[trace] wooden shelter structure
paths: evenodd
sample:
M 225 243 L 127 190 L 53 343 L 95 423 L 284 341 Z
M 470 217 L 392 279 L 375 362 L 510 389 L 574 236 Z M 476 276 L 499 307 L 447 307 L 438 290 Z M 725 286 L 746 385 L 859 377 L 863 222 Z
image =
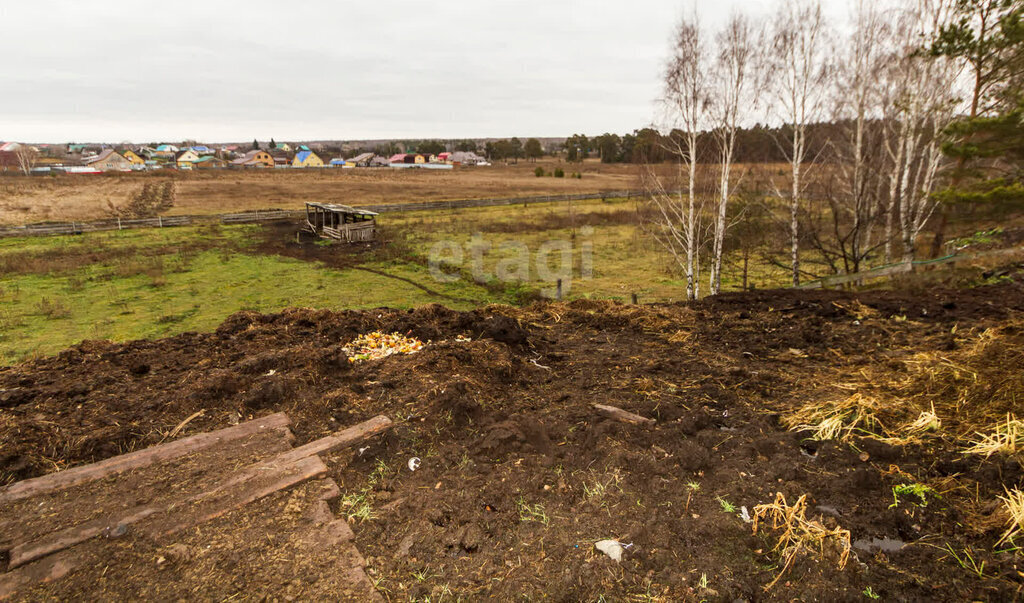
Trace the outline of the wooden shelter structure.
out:
M 349 242 L 374 241 L 377 212 L 353 208 L 347 205 L 306 202 L 306 222 L 305 229 L 322 238 L 329 238 Z

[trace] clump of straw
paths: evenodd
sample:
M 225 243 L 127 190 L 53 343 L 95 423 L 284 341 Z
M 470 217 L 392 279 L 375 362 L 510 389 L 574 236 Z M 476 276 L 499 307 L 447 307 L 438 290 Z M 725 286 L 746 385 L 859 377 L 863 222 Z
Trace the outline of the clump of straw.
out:
M 790 567 L 798 554 L 808 548 L 817 548 L 820 556 L 824 558 L 826 542 L 834 542 L 839 546 L 840 554 L 838 565 L 839 569 L 844 568 L 848 560 L 851 548 L 851 533 L 839 527 L 828 529 L 819 522 L 806 519 L 806 494 L 800 496 L 792 506 L 788 505 L 784 495 L 779 491 L 772 503 L 754 506 L 753 533 L 757 533 L 760 522 L 770 518 L 772 530 L 783 530 L 773 551 L 781 551 L 783 566 L 776 578 L 763 589 L 767 591 L 773 587 Z
M 1006 420 L 995 425 L 990 433 L 977 433 L 980 439 L 971 443 L 971 446 L 964 450 L 964 454 L 977 454 L 989 457 L 996 453 L 1003 453 L 1014 454 L 1024 446 L 1024 423 L 1008 412 Z
M 868 435 L 874 435 L 871 430 L 882 427 L 874 411 L 880 406 L 876 399 L 858 392 L 845 399 L 824 404 L 818 403 L 808 404 L 783 419 L 784 423 L 793 431 L 810 431 L 812 440 L 848 440 L 856 432 Z
M 905 426 L 903 430 L 912 434 L 921 434 L 927 432 L 936 432 L 940 430 L 942 425 L 941 419 L 937 416 L 933 403 L 929 411 L 921 411 L 919 415 L 916 419 Z
M 1004 502 L 1004 507 L 1009 516 L 1009 527 L 1004 533 L 997 543 L 997 546 L 1005 542 L 1012 542 L 1014 538 L 1024 532 L 1024 492 L 1016 488 L 1010 490 L 1003 487 L 1006 492 L 1006 496 L 1000 496 L 999 499 Z

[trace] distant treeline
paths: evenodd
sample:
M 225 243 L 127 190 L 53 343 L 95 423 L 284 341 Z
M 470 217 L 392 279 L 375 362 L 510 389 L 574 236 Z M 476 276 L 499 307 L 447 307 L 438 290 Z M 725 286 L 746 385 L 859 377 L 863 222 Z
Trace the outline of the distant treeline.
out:
M 589 158 L 599 158 L 604 163 L 657 163 L 675 158 L 671 149 L 678 149 L 681 145 L 673 143 L 683 135 L 679 130 L 664 134 L 652 128 L 641 128 L 625 134 L 606 133 L 596 136 L 574 134 L 562 142 L 542 142 L 537 138 L 514 138 L 483 142 L 472 139 L 450 140 L 429 139 L 393 141 L 370 148 L 345 147 L 336 149 L 340 154 L 353 155 L 363 151 L 388 156 L 395 153 L 428 153 L 435 154 L 447 151 L 469 151 L 479 153 L 493 161 L 534 160 L 544 156 L 559 156 L 571 161 Z M 784 151 L 788 140 L 792 139 L 792 130 L 789 126 L 774 127 L 758 124 L 737 130 L 735 161 L 743 163 L 772 163 L 789 161 Z M 828 161 L 828 143 L 844 132 L 844 123 L 819 123 L 807 126 L 808 160 L 813 162 Z M 717 161 L 711 131 L 700 134 L 699 148 L 704 150 L 698 161 L 709 163 Z
M 599 157 L 603 163 L 657 163 L 678 157 L 674 150 L 686 147 L 678 143 L 684 134 L 678 129 L 664 135 L 653 128 L 643 128 L 621 136 L 609 132 L 593 138 L 580 134 L 567 138 L 563 147 L 567 159 L 573 161 L 590 157 Z M 768 163 L 785 162 L 789 160 L 784 150 L 793 133 L 790 126 L 774 127 L 758 124 L 751 128 L 738 128 L 734 160 L 739 163 Z M 813 162 L 829 160 L 828 148 L 831 141 L 844 132 L 844 123 L 819 123 L 807 125 L 807 158 Z M 698 138 L 698 147 L 702 150 L 696 159 L 703 164 L 719 161 L 711 132 L 702 132 Z

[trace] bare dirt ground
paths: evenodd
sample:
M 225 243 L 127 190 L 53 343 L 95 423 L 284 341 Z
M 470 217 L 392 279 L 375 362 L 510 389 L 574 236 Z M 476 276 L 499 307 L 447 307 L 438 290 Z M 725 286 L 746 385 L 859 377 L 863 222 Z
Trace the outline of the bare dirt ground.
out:
M 520 598 L 557 600 L 865 600 L 865 595 L 900 600 L 1010 600 L 1021 596 L 1020 550 L 1010 542 L 997 545 L 1008 519 L 998 498 L 1024 481 L 1019 456 L 964 454 L 969 443 L 1019 407 L 1024 395 L 1024 265 L 1002 271 L 1000 284 L 965 290 L 876 291 L 864 293 L 769 291 L 724 295 L 693 304 L 634 306 L 592 301 L 538 304 L 524 309 L 496 306 L 461 313 L 435 305 L 409 311 L 334 312 L 297 309 L 274 315 L 236 313 L 215 332 L 128 343 L 85 342 L 54 357 L 0 369 L 0 483 L 31 477 L 157 443 L 187 416 L 205 408 L 181 435 L 216 429 L 242 417 L 287 411 L 299 444 L 379 413 L 393 417 L 397 427 L 364 450 L 338 455 L 327 464 L 343 493 L 333 511 L 349 519 L 379 593 L 389 600 Z M 781 492 L 790 505 L 806 494 L 806 518 L 833 536 L 776 549 L 783 529 L 766 518 L 756 532 L 744 518 Z M 433 341 L 419 353 L 351 364 L 341 347 L 357 335 L 379 329 Z M 331 581 L 295 582 L 274 571 L 269 583 L 251 573 L 217 592 L 249 600 L 280 592 L 301 599 L 329 599 Z M 151 591 L 172 594 L 171 582 L 201 560 L 181 559 L 172 573 L 119 549 Z M 841 436 L 819 441 L 793 422 L 808 421 L 808 409 L 840 409 Z M 601 419 L 591 404 L 610 404 L 658 420 L 652 427 Z M 70 574 L 37 596 L 83 595 L 96 588 Z M 273 560 L 282 540 L 278 536 L 246 547 L 238 564 L 250 568 L 253 556 Z M 630 544 L 619 564 L 593 548 L 603 538 Z M 103 596 L 133 598 L 135 579 L 103 584 Z M 930 409 L 942 425 L 919 432 L 905 426 Z M 920 498 L 893 490 L 914 484 L 927 488 Z M 411 456 L 423 460 L 415 473 L 406 466 Z M 188 546 L 206 546 L 200 533 Z
M 109 203 L 120 204 L 149 180 L 172 178 L 176 183 L 175 207 L 168 214 L 211 214 L 269 208 L 302 208 L 305 201 L 333 202 L 354 205 L 417 202 L 439 200 L 584 193 L 638 188 L 638 167 L 629 165 L 605 165 L 589 160 L 583 166 L 548 160 L 535 163 L 458 168 L 450 171 L 414 169 L 230 170 L 211 172 L 157 172 L 145 174 L 107 174 L 91 176 L 25 177 L 15 175 L 0 177 L 0 224 L 20 224 L 30 222 L 98 219 L 106 216 Z M 566 178 L 536 177 L 533 170 L 539 166 L 550 172 L 561 166 L 567 173 Z M 583 173 L 583 179 L 568 178 L 575 170 Z

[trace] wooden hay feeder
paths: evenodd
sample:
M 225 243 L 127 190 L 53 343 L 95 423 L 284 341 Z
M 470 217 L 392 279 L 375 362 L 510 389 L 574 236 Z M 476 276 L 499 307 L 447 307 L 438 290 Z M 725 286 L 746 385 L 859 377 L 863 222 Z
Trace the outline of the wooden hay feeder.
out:
M 351 242 L 362 242 L 374 240 L 377 213 L 372 211 L 353 208 L 345 205 L 322 203 L 312 203 L 306 202 L 306 223 L 304 228 L 319 237 Z

